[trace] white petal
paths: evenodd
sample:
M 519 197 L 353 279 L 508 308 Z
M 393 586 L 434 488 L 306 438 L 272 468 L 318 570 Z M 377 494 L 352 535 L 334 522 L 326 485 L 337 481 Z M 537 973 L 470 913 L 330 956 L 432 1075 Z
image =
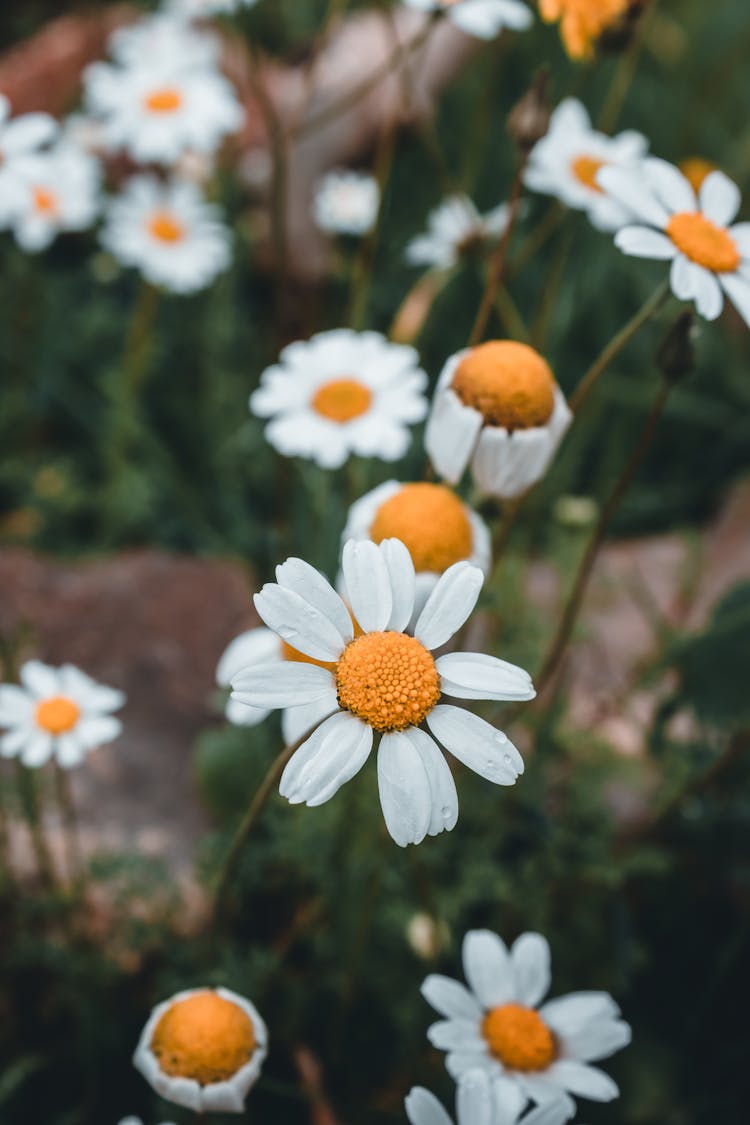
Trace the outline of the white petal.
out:
M 437 388 L 426 427 L 424 441 L 429 458 L 438 473 L 452 484 L 456 484 L 467 467 L 483 424 L 482 415 L 474 409 L 463 404 L 449 387 L 443 390 Z
M 56 760 L 63 769 L 75 768 L 82 763 L 88 751 L 77 736 L 77 732 L 60 736 L 56 739 L 55 752 Z
M 674 258 L 670 271 L 670 285 L 675 296 L 682 300 L 692 300 L 696 294 L 700 284 L 700 268 L 681 253 Z
M 500 785 L 513 785 L 524 769 L 523 759 L 504 733 L 497 730 L 481 718 L 466 710 L 449 705 L 441 705 L 434 707 L 427 717 L 428 726 L 439 742 L 465 765 L 486 779 Z
M 453 1125 L 451 1118 L 434 1095 L 423 1087 L 413 1087 L 405 1099 L 405 1106 L 406 1114 L 411 1125 Z
M 392 596 L 392 611 L 386 627 L 390 630 L 401 632 L 405 630 L 411 619 L 414 610 L 416 583 L 415 569 L 410 553 L 404 544 L 399 539 L 387 539 L 380 543 L 380 551 L 388 571 Z
M 443 1015 L 450 1018 L 480 1020 L 482 1016 L 482 1010 L 473 995 L 459 982 L 440 974 L 430 974 L 422 984 L 421 993 L 430 1005 Z
M 563 1097 L 538 1106 L 523 1117 L 523 1125 L 562 1125 L 575 1114 L 575 1105 L 569 1098 Z
M 351 641 L 354 635 L 351 618 L 346 607 L 341 598 L 322 574 L 309 564 L 300 559 L 292 557 L 276 568 L 276 580 L 282 587 L 292 590 L 299 595 L 328 619 L 340 633 L 343 643 Z
M 246 668 L 232 680 L 232 697 L 249 706 L 274 709 L 307 704 L 331 697 L 335 708 L 335 681 L 330 671 L 310 663 L 294 661 L 280 661 L 272 663 Z
M 83 716 L 75 728 L 75 735 L 86 749 L 91 750 L 96 749 L 109 742 L 119 737 L 123 729 L 121 721 L 113 716 L 103 715 Z
M 609 1016 L 616 1018 L 619 1014 L 619 1008 L 608 993 L 595 991 L 581 991 L 546 1002 L 540 1010 L 540 1014 L 553 1030 L 564 1036 L 579 1029 L 591 1020 Z
M 633 256 L 659 260 L 671 260 L 678 253 L 674 244 L 664 233 L 646 227 L 633 225 L 624 227 L 615 234 L 615 244 L 623 253 Z
M 299 595 L 274 583 L 267 583 L 253 599 L 260 618 L 286 642 L 302 653 L 320 660 L 331 662 L 338 658 L 344 646 L 339 632 L 329 619 Z
M 443 831 L 452 831 L 458 820 L 458 798 L 454 779 L 446 759 L 431 737 L 424 731 L 413 726 L 404 732 L 420 754 L 429 782 L 431 798 L 431 815 L 427 833 L 432 836 L 439 834 Z
M 527 1101 L 526 1095 L 514 1079 L 501 1075 L 494 1077 L 492 1082 L 495 1106 L 495 1125 L 515 1125 Z
M 31 718 L 35 709 L 35 702 L 30 699 L 26 691 L 14 684 L 0 684 L 0 725 L 13 725 L 19 722 L 23 722 Z
M 551 1064 L 545 1073 L 549 1078 L 574 1095 L 585 1097 L 598 1101 L 607 1102 L 617 1097 L 619 1092 L 617 1085 L 606 1073 L 597 1068 L 572 1060 L 559 1060 Z
M 589 1062 L 608 1057 L 630 1043 L 632 1036 L 631 1028 L 624 1020 L 605 1018 L 588 1022 L 578 1030 L 560 1037 L 564 1057 L 570 1058 L 583 1062 Z
M 736 184 L 722 172 L 717 170 L 708 175 L 701 186 L 699 194 L 700 209 L 706 217 L 719 226 L 727 226 L 732 223 L 740 209 L 741 201 L 741 193 Z
M 484 578 L 480 569 L 462 560 L 448 568 L 440 577 L 416 623 L 414 635 L 426 648 L 433 650 L 445 644 L 467 620 L 476 605 Z
M 700 315 L 709 321 L 717 319 L 723 308 L 723 295 L 721 287 L 715 275 L 702 267 L 696 265 L 695 300 L 696 308 Z
M 660 200 L 671 213 L 695 211 L 697 201 L 692 187 L 684 175 L 673 165 L 659 158 L 649 157 L 644 162 L 643 166 L 647 179 L 655 190 Z
M 456 1112 L 458 1125 L 493 1125 L 494 1110 L 491 1083 L 486 1071 L 476 1070 L 468 1073 L 461 1079 L 458 1085 L 456 1101 Z
M 393 599 L 388 569 L 379 549 L 373 542 L 349 540 L 344 546 L 342 554 L 342 567 L 346 589 L 353 615 L 364 632 L 382 631 L 387 627 L 393 608 Z
M 23 685 L 37 699 L 49 698 L 59 694 L 59 679 L 58 670 L 39 661 L 33 660 L 25 663 L 20 670 L 20 678 Z
M 514 943 L 511 949 L 511 959 L 516 982 L 517 996 L 520 1003 L 529 1007 L 535 1007 L 547 993 L 550 985 L 550 951 L 548 943 L 542 935 L 535 933 L 524 933 Z
M 290 707 L 283 710 L 281 724 L 285 746 L 289 746 L 301 739 L 304 735 L 309 734 L 313 728 L 339 708 L 336 698 L 332 702 L 325 698 L 312 704 Z
M 372 747 L 373 734 L 372 729 L 348 712 L 339 712 L 326 720 L 294 754 L 285 769 L 280 782 L 280 794 L 294 804 L 303 802 L 312 807 L 322 804 L 332 797 L 344 783 L 351 779 L 365 763 Z
M 529 674 L 519 667 L 492 656 L 476 653 L 449 653 L 437 658 L 436 666 L 441 678 L 441 689 L 445 694 L 462 699 L 514 700 L 531 700 L 536 695 Z
M 448 1053 L 445 1058 L 445 1064 L 448 1072 L 457 1082 L 466 1073 L 475 1069 L 483 1069 L 494 1076 L 502 1072 L 502 1065 L 489 1055 L 486 1046 L 482 1051 L 472 1050 L 453 1051 Z
M 250 707 L 235 700 L 230 697 L 226 701 L 224 714 L 227 721 L 234 725 L 252 727 L 264 721 L 271 713 L 269 709 Z
M 729 233 L 743 258 L 750 257 L 750 222 L 742 222 L 731 227 Z
M 40 731 L 32 736 L 26 743 L 20 755 L 23 765 L 29 768 L 37 768 L 47 763 L 53 753 L 53 739 L 49 734 Z
M 223 687 L 228 687 L 236 675 L 245 668 L 254 664 L 269 662 L 278 657 L 280 650 L 280 643 L 276 634 L 265 627 L 257 627 L 241 634 L 230 642 L 219 661 L 216 672 L 216 682 Z
M 467 980 L 483 1007 L 487 1009 L 512 1001 L 516 999 L 515 986 L 510 956 L 504 942 L 495 934 L 487 930 L 474 930 L 467 933 L 464 939 L 462 953 L 464 972 Z
M 429 1041 L 435 1048 L 446 1051 L 463 1050 L 481 1051 L 485 1049 L 486 1045 L 480 1033 L 478 1021 L 449 1019 L 434 1024 L 429 1027 L 427 1034 Z
M 720 279 L 721 284 L 732 303 L 746 323 L 750 328 L 750 283 L 738 274 L 723 274 Z
M 598 185 L 608 194 L 614 198 L 641 221 L 660 228 L 665 226 L 669 218 L 668 212 L 645 181 L 640 167 L 636 170 L 619 167 L 610 164 L 601 168 L 596 177 Z
M 429 779 L 422 759 L 414 744 L 403 733 L 393 732 L 382 737 L 378 753 L 378 783 L 380 798 L 386 825 L 391 836 L 398 845 L 403 847 L 410 843 L 417 844 L 423 840 L 429 827 L 432 807 Z

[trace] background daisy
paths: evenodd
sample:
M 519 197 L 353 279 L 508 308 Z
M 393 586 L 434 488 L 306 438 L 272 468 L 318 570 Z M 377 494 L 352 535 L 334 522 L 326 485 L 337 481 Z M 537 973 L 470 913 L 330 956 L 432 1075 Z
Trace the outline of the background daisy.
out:
M 417 266 L 430 266 L 441 269 L 448 269 L 457 263 L 461 257 L 480 247 L 487 241 L 500 235 L 506 229 L 508 218 L 508 208 L 506 204 L 500 205 L 483 216 L 468 196 L 456 195 L 446 199 L 428 215 L 426 233 L 417 236 L 408 243 L 405 251 L 407 263 Z
M 524 30 L 532 24 L 533 17 L 529 7 L 521 0 L 404 0 L 405 5 L 427 12 L 444 12 L 454 25 L 467 34 L 483 39 L 491 39 L 498 35 L 505 27 L 514 30 Z
M 322 230 L 355 236 L 363 235 L 372 229 L 377 217 L 380 199 L 379 185 L 371 174 L 346 170 L 334 170 L 318 181 L 313 203 L 313 212 L 316 223 Z
M 8 98 L 0 93 L 0 227 L 7 225 L 24 205 L 24 191 L 17 172 L 18 163 L 51 143 L 57 135 L 58 127 L 53 118 L 43 113 L 23 114 L 11 119 L 11 106 Z
M 17 186 L 17 202 L 10 220 L 18 244 L 28 252 L 38 252 L 47 248 L 60 233 L 82 231 L 93 225 L 100 209 L 100 176 L 98 162 L 87 153 L 66 142 L 61 142 L 52 150 L 28 156 L 15 162 L 14 172 Z

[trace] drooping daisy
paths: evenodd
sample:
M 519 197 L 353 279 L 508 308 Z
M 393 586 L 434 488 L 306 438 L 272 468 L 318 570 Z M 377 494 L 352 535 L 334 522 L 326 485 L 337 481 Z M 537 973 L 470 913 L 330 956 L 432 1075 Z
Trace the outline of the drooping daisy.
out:
M 495 340 L 459 352 L 448 360 L 439 378 L 425 434 L 425 447 L 437 472 L 451 483 L 457 483 L 470 462 L 475 482 L 484 494 L 510 500 L 519 496 L 544 475 L 572 419 L 572 415 L 548 365 L 539 353 L 527 345 L 507 340 Z
M 479 515 L 446 486 L 431 482 L 400 483 L 391 479 L 370 491 L 354 503 L 349 511 L 342 541 L 370 539 L 377 544 L 388 538 L 400 539 L 409 550 L 416 573 L 415 614 L 420 612 L 442 573 L 450 566 L 461 561 L 467 561 L 476 566 L 487 576 L 491 565 L 491 540 L 489 529 Z
M 0 684 L 0 726 L 7 729 L 0 739 L 0 754 L 6 758 L 19 758 L 24 765 L 31 768 L 41 767 L 54 758 L 63 768 L 71 768 L 80 764 L 91 751 L 117 738 L 121 733 L 122 723 L 111 714 L 123 706 L 126 698 L 122 692 L 99 684 L 74 666 L 67 664 L 56 669 L 33 659 L 20 668 L 20 685 Z
M 44 113 L 30 113 L 11 118 L 10 101 L 0 93 L 0 227 L 6 227 L 24 203 L 23 185 L 18 183 L 17 164 L 52 142 L 57 135 L 57 125 L 53 118 Z
M 515 30 L 524 30 L 531 25 L 533 17 L 529 7 L 521 0 L 403 0 L 407 6 L 428 12 L 444 12 L 451 22 L 466 34 L 486 40 L 494 39 L 505 27 Z
M 540 16 L 547 22 L 560 22 L 560 33 L 568 55 L 573 59 L 580 60 L 590 58 L 598 41 L 603 34 L 625 17 L 633 6 L 633 0 L 539 0 Z
M 601 186 L 635 215 L 637 223 L 625 225 L 615 235 L 615 244 L 627 255 L 671 261 L 670 287 L 679 300 L 694 301 L 699 314 L 709 320 L 716 319 L 722 312 L 725 292 L 746 322 L 750 326 L 750 223 L 732 224 L 740 208 L 741 198 L 738 187 L 719 170 L 706 177 L 697 196 L 687 179 L 676 167 L 660 159 L 648 158 L 636 172 L 609 167 L 597 173 Z
M 504 232 L 508 221 L 508 207 L 504 203 L 482 216 L 468 196 L 457 195 L 446 199 L 428 215 L 426 233 L 417 236 L 408 243 L 405 254 L 408 263 L 417 266 L 429 266 L 441 269 L 451 268 L 464 256 L 481 247 Z
M 578 99 L 567 98 L 552 113 L 548 133 L 533 148 L 524 178 L 526 186 L 535 191 L 554 196 L 570 208 L 585 211 L 592 224 L 599 230 L 615 230 L 633 216 L 622 205 L 603 191 L 596 179 L 598 171 L 605 166 L 627 167 L 637 164 L 645 154 L 648 142 L 640 133 L 629 131 L 610 137 L 592 128 L 587 110 Z
M 281 351 L 280 362 L 263 372 L 260 386 L 250 397 L 250 409 L 257 417 L 273 419 L 265 429 L 266 438 L 282 455 L 308 458 L 327 470 L 341 467 L 351 454 L 393 462 L 405 454 L 411 438 L 409 427 L 423 419 L 428 407 L 423 393 L 428 376 L 418 366 L 417 352 L 410 347 L 392 344 L 376 331 L 358 332 L 344 328 L 316 334 L 310 340 L 293 343 Z
M 206 287 L 230 265 L 230 233 L 222 222 L 218 208 L 206 203 L 195 184 L 182 181 L 165 183 L 152 176 L 137 176 L 130 180 L 120 196 L 110 201 L 101 238 L 102 245 L 125 265 L 136 267 L 149 282 L 181 294 L 188 294 Z
M 250 706 L 282 708 L 301 703 L 324 703 L 331 714 L 292 756 L 282 776 L 279 792 L 291 802 L 317 806 L 327 801 L 362 768 L 378 735 L 378 785 L 386 826 L 398 845 L 405 846 L 454 827 L 459 812 L 454 780 L 437 741 L 471 769 L 496 784 L 512 785 L 523 770 L 522 759 L 507 737 L 472 712 L 441 701 L 443 695 L 458 699 L 529 700 L 535 695 L 529 676 L 521 669 L 491 656 L 475 653 L 450 653 L 434 659 L 432 651 L 443 646 L 467 620 L 477 600 L 483 580 L 482 571 L 466 562 L 457 563 L 442 574 L 410 634 L 404 632 L 412 616 L 415 596 L 415 572 L 408 550 L 399 540 L 391 539 L 380 543 L 348 541 L 342 553 L 342 573 L 352 611 L 318 571 L 300 559 L 290 558 L 276 570 L 277 583 L 266 584 L 254 600 L 260 617 L 284 640 L 323 665 L 277 662 L 244 670 L 233 679 L 234 697 Z M 355 638 L 353 619 L 363 633 Z
M 493 1084 L 486 1070 L 477 1069 L 467 1071 L 458 1081 L 456 1093 L 456 1125 L 514 1125 L 520 1121 L 522 1125 L 562 1125 L 572 1115 L 568 1099 L 561 1099 L 537 1107 L 521 1117 L 526 1098 L 515 1086 Z M 414 1087 L 405 1100 L 406 1113 L 411 1125 L 453 1125 L 451 1118 L 442 1105 L 432 1093 L 421 1087 Z
M 532 932 L 521 935 L 509 950 L 498 936 L 486 929 L 467 932 L 463 944 L 463 968 L 469 987 L 436 973 L 427 977 L 422 987 L 423 997 L 445 1018 L 429 1027 L 428 1038 L 435 1048 L 447 1051 L 446 1066 L 455 1080 L 474 1068 L 484 1069 L 509 1099 L 512 1085 L 524 1096 L 542 1104 L 563 1099 L 572 1111 L 571 1094 L 605 1102 L 618 1096 L 618 1087 L 608 1075 L 589 1063 L 608 1057 L 631 1041 L 630 1026 L 619 1018 L 619 1009 L 611 997 L 605 992 L 578 992 L 540 1005 L 550 986 L 550 951 L 544 936 Z
M 109 53 L 116 62 L 127 67 L 172 67 L 187 70 L 194 68 L 212 69 L 218 65 L 221 53 L 221 43 L 218 36 L 203 28 L 198 28 L 168 12 L 157 12 L 114 30 L 110 36 L 107 45 Z
M 313 213 L 317 226 L 328 232 L 358 236 L 368 233 L 374 225 L 379 209 L 380 193 L 377 180 L 370 174 L 347 170 L 335 170 L 322 177 L 317 186 L 313 203 Z
M 133 1058 L 136 1067 L 160 1096 L 197 1113 L 223 1112 L 242 1113 L 248 1090 L 258 1079 L 267 1051 L 267 1028 L 251 1001 L 226 989 L 200 988 L 181 992 L 154 1008 L 143 1030 Z

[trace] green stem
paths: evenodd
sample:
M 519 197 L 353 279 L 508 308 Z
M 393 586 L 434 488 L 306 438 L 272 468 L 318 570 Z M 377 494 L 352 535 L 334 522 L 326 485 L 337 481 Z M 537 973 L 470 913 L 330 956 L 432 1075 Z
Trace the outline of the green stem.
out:
M 396 130 L 388 127 L 381 135 L 375 163 L 375 175 L 379 190 L 379 202 L 377 215 L 371 231 L 362 241 L 353 267 L 349 311 L 347 322 L 351 328 L 358 329 L 362 326 L 366 311 L 384 209 L 385 190 L 392 166 L 395 149 Z
M 44 831 L 39 798 L 34 771 L 24 766 L 20 761 L 15 761 L 18 791 L 22 809 L 30 831 L 40 877 L 49 890 L 56 890 L 57 880 L 51 854 Z
M 64 769 L 55 760 L 55 778 L 56 794 L 62 822 L 65 830 L 68 863 L 71 880 L 74 887 L 82 888 L 85 883 L 85 865 L 81 846 L 77 815 L 68 771 Z

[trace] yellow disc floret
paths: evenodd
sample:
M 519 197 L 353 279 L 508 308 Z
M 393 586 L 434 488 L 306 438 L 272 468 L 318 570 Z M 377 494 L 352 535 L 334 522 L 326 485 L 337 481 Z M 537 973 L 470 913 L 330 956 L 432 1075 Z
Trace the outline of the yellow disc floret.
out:
M 472 553 L 472 528 L 464 506 L 449 488 L 434 483 L 423 482 L 404 485 L 379 507 L 370 529 L 370 537 L 376 544 L 387 538 L 397 538 L 405 544 L 411 555 L 416 572 L 441 573 L 456 562 L 469 558 Z
M 154 91 L 144 99 L 145 108 L 150 112 L 159 114 L 164 113 L 171 113 L 180 109 L 183 103 L 183 97 L 181 92 L 178 88 L 172 87 L 165 87 Z
M 346 647 L 337 664 L 335 676 L 339 704 L 378 731 L 399 731 L 422 722 L 438 701 L 440 694 L 439 676 L 432 655 L 416 638 L 400 633 L 389 631 L 368 633 L 354 640 Z
M 311 401 L 312 410 L 331 421 L 343 424 L 367 412 L 372 402 L 372 391 L 354 378 L 341 378 L 325 383 L 318 387 Z
M 157 211 L 151 216 L 148 226 L 149 232 L 156 240 L 168 244 L 174 244 L 180 242 L 184 237 L 184 231 L 182 225 L 173 215 L 166 211 Z
M 598 193 L 603 193 L 603 189 L 599 185 L 596 178 L 597 174 L 601 168 L 605 166 L 605 161 L 584 154 L 577 157 L 570 163 L 571 170 L 576 179 L 587 188 Z
M 539 353 L 527 345 L 513 341 L 502 340 L 484 343 L 470 350 L 459 364 L 452 380 L 452 389 L 465 405 L 473 407 L 482 414 L 486 424 L 513 430 L 543 426 L 548 422 L 554 409 L 556 384 L 549 366 Z
M 37 726 L 49 733 L 55 735 L 63 734 L 74 728 L 80 718 L 80 708 L 71 700 L 63 695 L 49 698 L 38 703 L 35 713 L 35 719 Z
M 666 232 L 678 249 L 692 261 L 715 273 L 733 272 L 740 266 L 741 256 L 736 244 L 725 228 L 719 226 L 699 212 L 682 212 L 672 216 L 667 225 Z
M 482 1033 L 492 1054 L 508 1068 L 520 1071 L 540 1071 L 546 1069 L 556 1056 L 555 1037 L 536 1010 L 514 1003 L 509 1003 L 490 1010 L 484 1018 L 482 1024 Z
M 256 1047 L 256 1041 L 253 1024 L 246 1012 L 238 1005 L 207 988 L 174 1002 L 158 1021 L 150 1043 L 151 1050 L 158 1060 L 161 1070 L 170 1076 L 193 1079 L 203 1086 L 228 1080 L 249 1061 Z

